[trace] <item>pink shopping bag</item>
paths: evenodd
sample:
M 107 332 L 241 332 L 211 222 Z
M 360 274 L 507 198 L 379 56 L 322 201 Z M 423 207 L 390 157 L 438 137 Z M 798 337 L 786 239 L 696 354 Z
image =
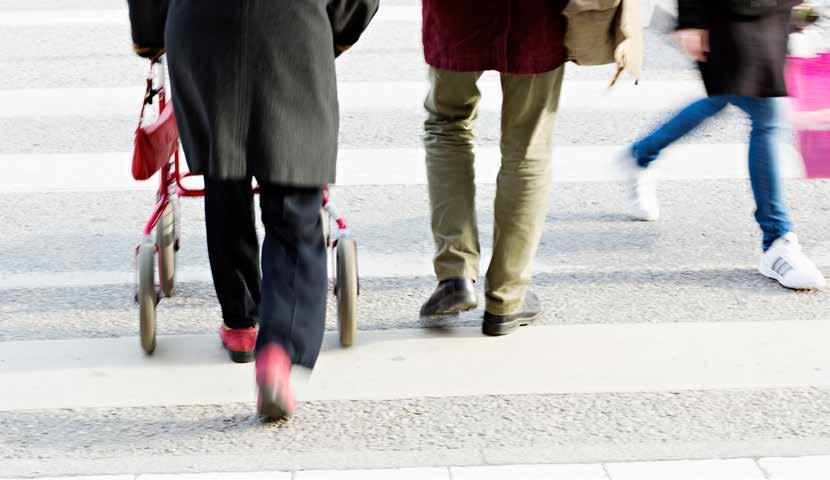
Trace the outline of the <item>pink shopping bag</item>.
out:
M 798 143 L 804 161 L 807 178 L 830 178 L 830 51 L 814 57 L 790 57 L 787 64 L 786 78 L 792 104 L 794 125 L 798 132 Z

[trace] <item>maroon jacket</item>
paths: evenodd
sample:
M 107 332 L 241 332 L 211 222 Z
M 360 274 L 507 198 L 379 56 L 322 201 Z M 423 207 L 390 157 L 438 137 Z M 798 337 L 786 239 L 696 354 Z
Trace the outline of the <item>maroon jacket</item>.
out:
M 472 71 L 495 70 L 503 73 L 524 74 L 544 73 L 556 69 L 566 61 L 564 46 L 565 20 L 561 13 L 568 0 L 423 0 L 423 42 L 426 62 L 433 67 L 454 71 Z

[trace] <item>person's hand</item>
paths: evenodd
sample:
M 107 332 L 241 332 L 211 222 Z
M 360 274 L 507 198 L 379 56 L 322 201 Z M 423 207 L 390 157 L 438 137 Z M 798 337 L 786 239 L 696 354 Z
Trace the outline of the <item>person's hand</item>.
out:
M 676 41 L 684 52 L 695 60 L 701 62 L 705 62 L 709 51 L 709 31 L 702 29 L 682 29 L 676 31 L 673 36 Z
M 821 17 L 820 13 L 814 8 L 808 5 L 802 4 L 801 5 L 794 7 L 792 11 L 792 27 L 795 32 L 801 32 L 808 27 L 816 23 Z

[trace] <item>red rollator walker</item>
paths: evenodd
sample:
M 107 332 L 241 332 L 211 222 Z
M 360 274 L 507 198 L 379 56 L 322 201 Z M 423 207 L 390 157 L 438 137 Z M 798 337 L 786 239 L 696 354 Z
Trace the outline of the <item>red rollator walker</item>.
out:
M 156 347 L 157 307 L 161 299 L 174 295 L 176 279 L 176 255 L 181 246 L 180 237 L 181 232 L 179 198 L 184 197 L 202 197 L 205 190 L 186 188 L 181 180 L 195 175 L 181 171 L 178 143 L 178 135 L 167 96 L 164 61 L 162 56 L 152 61 L 136 140 L 136 153 L 133 160 L 133 175 L 138 180 L 146 180 L 158 172 L 160 185 L 156 195 L 156 206 L 143 229 L 143 239 L 136 249 L 137 285 L 136 301 L 139 307 L 139 319 L 141 347 L 148 354 L 152 354 Z M 359 290 L 356 241 L 351 237 L 344 219 L 338 213 L 330 201 L 329 189 L 326 185 L 321 212 L 326 244 L 332 251 L 334 277 L 333 292 L 337 300 L 339 338 L 342 346 L 347 347 L 353 344 L 356 334 L 356 307 Z M 142 126 L 146 106 L 153 104 L 157 98 L 158 119 L 154 124 Z M 139 155 L 139 142 L 148 145 L 154 155 Z M 159 155 L 159 151 L 170 151 L 170 155 Z M 332 221 L 336 224 L 335 232 L 330 227 Z

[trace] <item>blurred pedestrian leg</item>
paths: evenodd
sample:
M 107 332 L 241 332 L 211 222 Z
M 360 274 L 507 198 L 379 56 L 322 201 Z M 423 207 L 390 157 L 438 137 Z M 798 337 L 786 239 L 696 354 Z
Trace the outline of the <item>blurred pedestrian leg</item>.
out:
M 763 233 L 763 251 L 767 250 L 775 240 L 789 232 L 792 226 L 784 202 L 778 164 L 778 147 L 782 125 L 779 115 L 779 100 L 775 98 L 761 98 L 722 95 L 704 98 L 689 105 L 648 136 L 633 144 L 631 152 L 638 166 L 645 169 L 658 157 L 662 150 L 692 131 L 709 118 L 717 114 L 731 103 L 746 112 L 750 118 L 752 127 L 749 148 L 749 173 L 756 204 L 755 217 Z
M 260 184 L 261 219 L 266 229 L 261 258 L 262 274 L 260 281 L 260 251 L 257 237 L 252 178 L 239 180 L 205 177 L 205 215 L 210 263 L 217 297 L 221 306 L 224 323 L 223 341 L 232 342 L 239 332 L 254 331 L 246 351 L 254 351 L 253 338 L 258 353 L 273 345 L 279 346 L 282 353 L 270 353 L 277 360 L 312 368 L 318 356 L 325 327 L 327 276 L 326 254 L 320 213 L 323 191 L 321 187 L 300 187 Z M 230 350 L 235 361 L 253 360 L 253 356 Z M 259 323 L 258 336 L 255 329 Z
M 696 60 L 709 96 L 688 106 L 650 135 L 635 143 L 623 152 L 621 163 L 628 177 L 628 205 L 630 214 L 638 219 L 656 220 L 659 209 L 655 188 L 647 173 L 649 166 L 664 149 L 731 104 L 743 110 L 750 118 L 752 127 L 749 142 L 749 174 L 756 205 L 755 218 L 763 234 L 762 249 L 759 271 L 786 287 L 797 289 L 823 288 L 826 282 L 822 274 L 803 252 L 796 236 L 791 231 L 791 223 L 784 203 L 777 156 L 781 125 L 778 108 L 779 98 L 788 96 L 783 70 L 786 60 L 788 36 L 792 26 L 792 7 L 800 2 L 793 0 L 777 2 L 754 2 L 739 0 L 712 4 L 691 0 L 679 0 L 676 38 L 687 55 Z
M 257 352 L 270 343 L 280 345 L 294 363 L 310 368 L 314 366 L 319 353 L 325 328 L 326 298 L 328 281 L 325 244 L 320 208 L 323 197 L 323 188 L 309 187 L 293 187 L 265 184 L 260 187 L 260 201 L 265 232 L 262 255 L 262 281 L 263 289 L 259 335 L 257 339 Z
M 707 119 L 718 113 L 729 104 L 724 97 L 708 97 L 699 100 L 687 106 L 649 136 L 635 143 L 631 148 L 624 152 L 620 160 L 621 166 L 626 172 L 629 179 L 628 191 L 625 204 L 629 214 L 639 220 L 654 221 L 659 218 L 660 211 L 653 177 L 646 169 L 650 163 L 658 157 L 662 150 L 695 129 Z
M 717 114 L 728 105 L 728 100 L 724 97 L 707 97 L 690 104 L 648 136 L 637 142 L 631 148 L 639 166 L 646 167 L 657 158 L 662 150 L 692 131 L 709 118 Z
M 747 113 L 752 121 L 749 148 L 749 174 L 756 205 L 755 217 L 763 233 L 763 250 L 767 251 L 775 240 L 787 234 L 791 229 L 791 223 L 785 203 L 779 170 L 779 144 L 781 140 L 782 125 L 780 114 L 780 100 L 775 98 L 736 97 L 731 100 L 733 104 Z

